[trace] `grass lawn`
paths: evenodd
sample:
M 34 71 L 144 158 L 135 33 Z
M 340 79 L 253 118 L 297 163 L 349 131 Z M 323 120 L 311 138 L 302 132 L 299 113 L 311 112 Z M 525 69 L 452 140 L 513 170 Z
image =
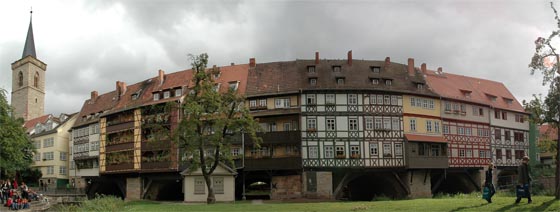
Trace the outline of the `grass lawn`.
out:
M 281 211 L 316 211 L 320 212 L 335 211 L 540 211 L 560 211 L 560 201 L 555 201 L 553 196 L 533 196 L 533 204 L 527 204 L 527 199 L 523 199 L 520 204 L 514 204 L 515 197 L 495 196 L 491 205 L 477 195 L 466 195 L 462 196 L 446 197 L 430 199 L 396 200 L 361 202 L 325 202 L 303 203 L 281 203 L 274 201 L 260 201 L 256 202 L 248 201 L 240 201 L 233 203 L 220 203 L 212 205 L 200 204 L 170 203 L 165 203 L 146 201 L 134 201 L 125 203 L 125 211 L 158 211 L 162 212 L 179 211 L 260 211 L 264 212 Z

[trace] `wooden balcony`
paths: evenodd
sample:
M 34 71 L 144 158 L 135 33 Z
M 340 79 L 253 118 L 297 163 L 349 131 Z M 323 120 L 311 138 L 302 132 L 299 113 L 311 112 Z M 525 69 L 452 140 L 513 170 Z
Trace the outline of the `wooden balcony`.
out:
M 301 112 L 299 107 L 293 107 L 289 108 L 281 108 L 277 109 L 261 110 L 253 110 L 250 112 L 253 117 L 271 116 L 278 115 L 279 115 L 300 114 Z
M 108 134 L 125 130 L 132 129 L 134 128 L 134 122 L 124 122 L 122 123 L 115 124 L 113 125 L 107 126 L 106 130 L 107 134 Z
M 287 144 L 298 145 L 298 147 L 301 143 L 301 131 L 277 131 L 275 132 L 257 133 L 257 136 L 262 138 L 262 143 L 260 144 Z M 245 145 L 253 145 L 253 142 L 249 135 L 245 134 Z M 235 139 L 234 144 L 241 144 L 241 140 L 239 139 Z
M 172 141 L 168 140 L 164 140 L 166 141 L 142 141 L 141 143 L 141 147 L 142 151 L 164 150 L 170 149 L 172 146 Z
M 287 170 L 302 169 L 302 162 L 301 157 L 291 157 L 275 158 L 271 157 L 269 158 L 245 158 L 245 170 L 249 171 L 266 170 Z
M 105 170 L 108 171 L 124 171 L 133 170 L 134 168 L 134 164 L 132 163 L 123 163 L 121 164 L 107 165 Z
M 411 156 L 407 157 L 407 168 L 416 169 L 423 169 L 425 168 L 430 169 L 435 168 L 433 169 L 438 169 L 449 168 L 448 157 L 446 156 L 418 156 L 410 157 Z
M 105 148 L 105 152 L 111 152 L 123 150 L 134 149 L 134 142 L 126 142 L 126 143 L 108 144 Z
M 171 161 L 162 161 L 160 162 L 142 162 L 141 164 L 141 168 L 142 170 L 155 169 L 170 169 L 174 168 L 170 166 L 172 165 Z
M 88 143 L 89 141 L 89 136 L 81 136 L 83 137 L 78 137 L 73 139 L 73 142 L 75 145 L 78 144 Z

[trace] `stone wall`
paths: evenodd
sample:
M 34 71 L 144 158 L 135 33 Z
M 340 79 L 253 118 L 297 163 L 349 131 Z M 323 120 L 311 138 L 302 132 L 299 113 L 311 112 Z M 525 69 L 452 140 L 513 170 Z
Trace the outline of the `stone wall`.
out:
M 432 197 L 431 186 L 431 173 L 425 173 L 429 171 L 425 170 L 416 170 L 412 171 L 413 170 L 407 172 L 407 178 L 405 182 L 408 181 L 410 192 L 410 197 L 413 198 L 428 198 Z
M 302 184 L 301 175 L 290 175 L 286 176 L 272 176 L 272 183 L 273 187 L 271 191 L 271 199 L 275 200 L 288 199 L 294 199 L 302 197 Z
M 139 200 L 141 199 L 142 189 L 142 184 L 141 178 L 137 177 L 135 178 L 127 178 L 126 181 L 126 200 Z
M 332 172 L 315 172 L 316 178 L 316 190 L 315 192 L 311 191 L 309 191 L 308 186 L 306 180 L 310 180 L 307 177 L 307 176 L 309 172 L 304 172 L 303 177 L 303 185 L 304 197 L 308 198 L 327 199 L 334 199 L 333 192 Z

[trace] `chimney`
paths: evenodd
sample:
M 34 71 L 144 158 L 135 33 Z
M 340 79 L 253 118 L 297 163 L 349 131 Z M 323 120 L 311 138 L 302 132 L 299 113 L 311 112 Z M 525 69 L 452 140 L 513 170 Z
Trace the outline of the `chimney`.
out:
M 164 71 L 160 69 L 159 71 L 158 69 L 158 77 L 159 85 L 161 86 L 163 84 L 164 80 L 165 73 Z
M 351 66 L 352 66 L 352 50 L 348 51 L 347 56 L 348 54 L 348 65 Z
M 319 64 L 319 52 L 315 52 L 315 63 L 316 65 Z
M 120 81 L 116 81 L 116 88 L 117 96 L 120 96 L 121 92 L 120 94 L 121 89 L 120 91 L 121 85 L 120 87 L 121 83 Z
M 437 72 L 438 74 L 442 74 L 443 70 L 442 71 L 442 67 L 438 67 Z
M 253 68 L 256 67 L 256 62 L 255 58 L 250 58 L 249 67 Z
M 95 101 L 96 100 L 98 96 L 98 92 L 96 91 L 92 91 L 91 94 L 91 98 L 89 98 L 93 101 Z
M 385 66 L 389 66 L 391 62 L 390 59 L 390 57 L 386 57 L 385 60 Z
M 126 92 L 127 86 L 125 82 L 120 82 L 121 84 L 121 95 L 124 95 Z
M 232 62 L 230 65 L 233 66 L 236 64 Z
M 408 58 L 408 72 L 409 76 L 413 76 L 415 75 L 414 64 L 414 59 L 412 58 Z
M 426 64 L 424 63 L 422 63 L 421 68 L 422 73 L 425 74 L 426 74 L 427 70 L 426 68 Z

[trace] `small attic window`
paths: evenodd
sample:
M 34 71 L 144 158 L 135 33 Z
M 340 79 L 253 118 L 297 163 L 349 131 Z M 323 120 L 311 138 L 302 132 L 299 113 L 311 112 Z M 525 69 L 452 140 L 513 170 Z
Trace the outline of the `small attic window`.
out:
M 509 98 L 502 97 L 507 104 L 510 105 L 513 103 L 513 99 L 509 99 Z
M 418 90 L 423 90 L 424 88 L 424 84 L 422 83 L 416 83 L 416 86 Z
M 156 101 L 160 99 L 159 93 L 153 93 L 153 100 Z
M 315 66 L 308 66 L 307 69 L 308 73 L 315 73 L 316 71 L 315 70 Z
M 470 98 L 471 96 L 472 91 L 468 90 L 466 90 L 460 89 L 460 90 L 462 94 L 465 98 Z
M 392 79 L 385 79 L 385 85 L 390 86 L 392 85 Z
M 315 86 L 317 83 L 317 78 L 309 78 L 309 84 L 313 86 Z
M 370 78 L 370 82 L 374 85 L 378 85 L 379 83 L 379 79 L 377 78 Z
M 341 66 L 332 66 L 333 70 L 333 72 L 341 72 Z
M 344 85 L 345 83 L 345 78 L 343 77 L 340 77 L 336 78 L 336 83 L 339 85 Z
M 181 88 L 177 88 L 175 91 L 175 97 L 181 96 L 182 94 L 182 89 Z
M 381 67 L 377 66 L 370 66 L 371 71 L 374 73 L 380 73 Z
M 222 83 L 216 83 L 213 88 L 215 90 L 213 91 L 219 92 L 221 84 Z
M 497 98 L 496 96 L 486 93 L 486 95 L 491 101 L 496 102 Z
M 137 100 L 139 95 L 137 94 L 139 93 L 135 93 L 131 95 L 131 99 L 133 100 Z
M 163 98 L 165 99 L 170 98 L 170 93 L 172 92 L 168 91 L 164 91 L 163 95 L 164 93 Z
M 239 85 L 239 81 L 231 81 L 233 82 L 229 82 L 229 89 L 235 91 L 237 90 Z

